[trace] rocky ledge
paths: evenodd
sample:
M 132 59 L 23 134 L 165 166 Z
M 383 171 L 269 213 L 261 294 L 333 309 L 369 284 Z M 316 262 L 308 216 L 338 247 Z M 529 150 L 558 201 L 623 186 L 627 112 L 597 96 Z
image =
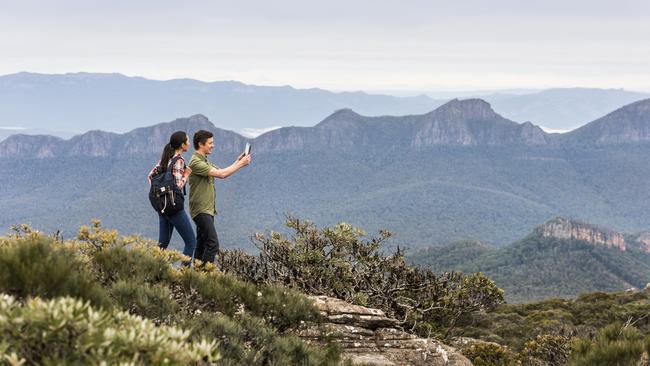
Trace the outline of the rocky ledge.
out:
M 593 225 L 577 221 L 556 217 L 536 229 L 536 233 L 544 237 L 552 237 L 560 239 L 582 240 L 590 243 L 596 245 L 606 246 L 608 248 L 614 248 L 622 251 L 626 251 L 626 242 L 623 235 L 614 231 L 597 227 Z
M 398 320 L 387 317 L 383 311 L 347 303 L 341 300 L 323 296 L 312 297 L 316 306 L 328 320 L 325 324 L 315 327 L 308 327 L 300 331 L 299 336 L 310 343 L 323 343 L 327 340 L 333 340 L 339 343 L 342 349 L 344 358 L 349 360 L 355 365 L 390 366 L 414 365 L 421 366 L 472 366 L 471 362 L 455 349 L 432 339 L 418 337 L 397 328 Z

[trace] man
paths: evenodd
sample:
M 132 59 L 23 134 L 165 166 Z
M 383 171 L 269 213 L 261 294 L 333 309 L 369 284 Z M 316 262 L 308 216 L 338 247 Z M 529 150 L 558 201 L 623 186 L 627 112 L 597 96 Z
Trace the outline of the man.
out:
M 215 178 L 225 179 L 251 163 L 251 156 L 242 153 L 235 162 L 226 168 L 221 169 L 207 160 L 207 156 L 212 153 L 214 145 L 213 135 L 210 131 L 200 130 L 194 134 L 193 141 L 195 152 L 191 158 L 189 164 L 191 171 L 189 182 L 190 191 L 189 196 L 189 202 L 190 214 L 197 227 L 197 243 L 195 257 L 205 262 L 214 262 L 219 249 L 219 243 L 217 234 L 214 224 L 214 217 L 216 213 L 216 198 L 214 182 Z

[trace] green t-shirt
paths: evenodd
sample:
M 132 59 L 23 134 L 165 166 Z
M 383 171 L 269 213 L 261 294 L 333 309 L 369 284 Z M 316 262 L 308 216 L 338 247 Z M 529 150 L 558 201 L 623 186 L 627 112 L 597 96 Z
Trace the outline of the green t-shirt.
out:
M 206 156 L 195 152 L 190 159 L 189 166 L 192 170 L 189 180 L 189 185 L 190 189 L 189 196 L 190 217 L 194 218 L 201 213 L 205 213 L 214 216 L 217 214 L 216 207 L 215 178 L 208 175 L 211 168 L 219 169 L 217 166 L 208 161 Z

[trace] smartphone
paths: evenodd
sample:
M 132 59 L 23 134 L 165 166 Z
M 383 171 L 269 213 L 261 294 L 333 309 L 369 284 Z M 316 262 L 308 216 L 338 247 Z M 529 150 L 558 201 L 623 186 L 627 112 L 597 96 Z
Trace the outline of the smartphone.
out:
M 244 150 L 244 154 L 246 155 L 250 155 L 251 149 L 251 145 L 248 143 L 247 142 Z

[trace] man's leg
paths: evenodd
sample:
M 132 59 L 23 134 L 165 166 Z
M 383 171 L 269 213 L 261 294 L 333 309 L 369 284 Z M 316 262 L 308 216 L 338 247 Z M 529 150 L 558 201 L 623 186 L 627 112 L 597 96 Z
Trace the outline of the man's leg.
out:
M 194 258 L 202 260 L 205 249 L 205 230 L 203 230 L 199 219 L 198 219 L 200 215 L 198 215 L 192 218 L 195 223 L 197 232 L 196 238 L 197 240 Z
M 200 231 L 202 237 L 197 246 L 196 258 L 203 260 L 205 262 L 209 262 L 214 263 L 219 249 L 219 243 L 217 233 L 214 224 L 214 216 L 203 213 L 196 216 L 194 220 L 197 226 L 197 231 Z M 202 247 L 202 252 L 199 253 L 198 247 Z

